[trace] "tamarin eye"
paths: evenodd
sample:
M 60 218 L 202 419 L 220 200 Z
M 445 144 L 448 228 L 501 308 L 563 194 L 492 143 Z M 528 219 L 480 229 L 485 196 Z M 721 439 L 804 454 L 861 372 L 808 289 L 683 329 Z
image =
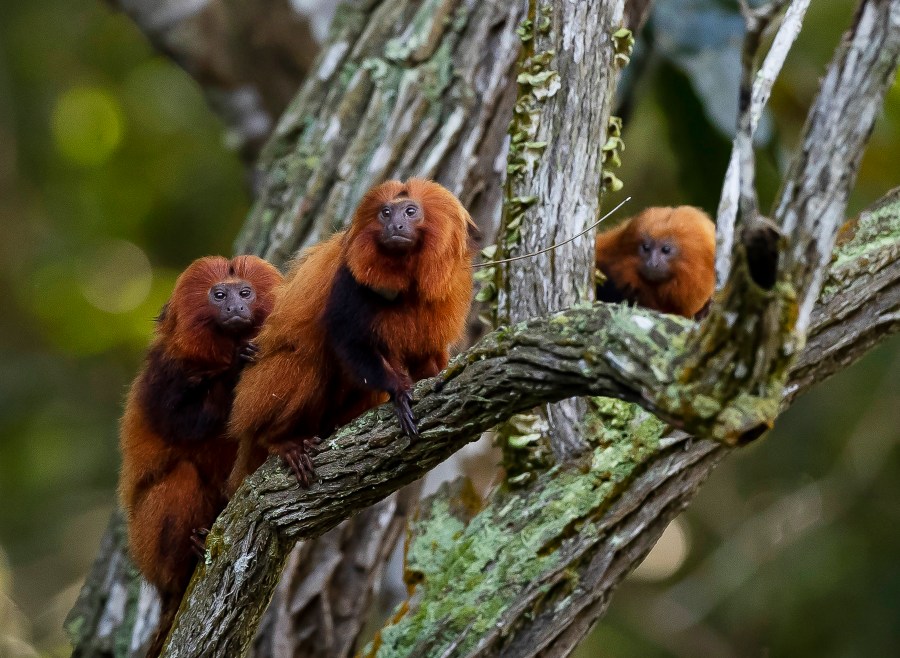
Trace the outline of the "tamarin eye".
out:
M 224 291 L 220 290 L 216 290 L 214 293 L 214 298 L 218 300 L 222 300 L 225 299 L 226 295 Z
M 667 245 L 665 245 L 661 247 L 661 249 L 662 253 L 667 255 L 671 253 L 671 246 Z
M 412 217 L 416 212 L 416 208 L 413 206 L 408 206 L 405 211 L 407 216 Z
M 651 251 L 651 247 L 649 243 L 645 242 L 641 244 L 641 250 L 646 253 L 648 253 Z
M 248 298 L 251 294 L 251 290 L 248 288 L 242 288 L 240 292 L 240 296 L 244 298 Z
M 391 211 L 389 207 L 384 207 L 381 211 L 381 216 L 384 218 L 389 218 L 391 215 Z

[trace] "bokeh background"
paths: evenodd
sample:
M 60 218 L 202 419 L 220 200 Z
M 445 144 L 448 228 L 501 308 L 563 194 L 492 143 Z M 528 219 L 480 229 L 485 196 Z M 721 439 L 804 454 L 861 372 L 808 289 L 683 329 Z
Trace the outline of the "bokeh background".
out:
M 0 656 L 68 655 L 61 627 L 99 542 L 114 499 L 118 462 L 116 426 L 125 390 L 138 367 L 156 315 L 181 268 L 204 253 L 228 253 L 251 200 L 243 165 L 192 79 L 152 49 L 131 21 L 98 0 L 1 0 L 0 22 L 0 282 L 5 293 L 0 328 Z M 687 513 L 670 526 L 656 550 L 619 591 L 607 619 L 585 642 L 578 656 L 889 656 L 900 642 L 900 340 L 894 337 L 848 371 L 816 388 L 783 416 L 770 436 L 721 465 Z M 731 0 L 659 0 L 623 92 L 626 150 L 620 176 L 635 209 L 652 204 L 691 203 L 714 212 L 729 148 L 741 21 Z M 828 59 L 853 14 L 853 0 L 815 2 L 774 92 L 759 144 L 761 200 L 770 203 Z M 849 211 L 855 214 L 900 182 L 900 84 L 894 84 L 867 153 Z

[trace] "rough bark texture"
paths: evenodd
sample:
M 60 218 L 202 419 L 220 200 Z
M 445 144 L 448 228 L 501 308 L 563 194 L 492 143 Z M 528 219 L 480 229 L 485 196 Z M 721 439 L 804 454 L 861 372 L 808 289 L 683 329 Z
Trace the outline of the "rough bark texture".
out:
M 429 638 L 434 655 L 455 644 L 454 656 L 566 656 L 605 610 L 616 585 L 648 552 L 671 519 L 685 507 L 708 474 L 731 448 L 675 430 L 633 405 L 605 400 L 597 402 L 598 433 L 594 439 L 589 469 L 552 469 L 523 490 L 498 490 L 479 508 L 479 501 L 467 503 L 477 510 L 463 519 L 445 499 L 436 498 L 422 515 L 430 520 L 425 524 L 412 524 L 407 580 L 413 588 L 410 600 L 401 606 L 402 615 L 386 628 L 368 653 L 379 656 L 419 656 L 414 638 Z M 840 247 L 828 276 L 829 285 L 813 315 L 810 341 L 790 375 L 781 405 L 849 363 L 884 337 L 900 330 L 900 189 L 863 216 L 852 239 Z M 863 269 L 852 276 L 846 268 L 851 261 Z M 471 617 L 453 612 L 457 610 L 478 610 Z
M 595 222 L 598 215 L 603 153 L 618 74 L 613 35 L 623 24 L 623 0 L 580 2 L 533 2 L 520 34 L 524 42 L 518 69 L 519 91 L 510 128 L 511 144 L 509 153 L 503 218 L 497 253 L 502 257 L 533 253 L 567 241 Z M 499 266 L 497 313 L 499 323 L 509 324 L 595 299 L 593 242 L 595 230 L 552 251 Z M 548 406 L 544 412 L 548 421 L 549 441 L 556 459 L 562 461 L 573 457 L 585 449 L 580 423 L 587 409 L 585 402 L 575 399 Z
M 363 193 L 374 183 L 386 178 L 431 177 L 461 197 L 485 235 L 492 235 L 498 221 L 501 196 L 498 181 L 514 89 L 511 76 L 519 45 L 515 30 L 524 14 L 525 3 L 496 0 L 373 0 L 343 7 L 315 70 L 282 117 L 260 160 L 262 183 L 261 195 L 238 241 L 238 250 L 258 253 L 282 262 L 298 249 L 317 242 L 347 221 Z
M 819 293 L 836 234 L 843 221 L 847 200 L 876 117 L 881 113 L 885 94 L 895 78 L 900 57 L 900 3 L 896 0 L 872 0 L 861 3 L 854 21 L 825 76 L 815 103 L 809 114 L 798 154 L 793 160 L 774 211 L 774 216 L 785 235 L 804 234 L 816 236 L 814 240 L 792 240 L 783 258 L 783 270 L 790 273 L 799 294 L 798 331 L 804 331 Z
M 341 6 L 329 41 L 312 73 L 280 123 L 259 165 L 260 198 L 237 245 L 237 253 L 261 253 L 281 265 L 298 249 L 343 226 L 362 192 L 386 176 L 431 175 L 464 198 L 486 236 L 495 234 L 502 196 L 499 184 L 505 153 L 505 138 L 515 91 L 514 65 L 521 43 L 514 31 L 525 12 L 526 2 L 353 0 Z M 405 520 L 405 501 L 385 500 L 368 513 L 358 515 L 317 542 L 300 543 L 291 557 L 265 626 L 267 632 L 255 645 L 255 656 L 349 656 L 368 617 L 368 608 L 386 559 Z M 135 587 L 133 567 L 120 570 L 89 598 L 87 587 L 67 626 L 82 655 L 108 655 L 104 639 L 93 642 L 96 632 L 114 632 L 90 623 L 97 616 L 116 618 L 114 633 L 130 635 L 138 656 L 154 623 L 134 626 L 133 601 L 112 596 L 111 588 Z M 226 26 L 187 14 L 168 15 L 165 32 L 156 36 L 153 17 L 167 8 L 158 3 L 131 1 L 132 16 L 160 47 L 170 43 L 193 47 L 222 37 L 210 29 Z M 106 537 L 118 564 L 129 565 L 121 534 Z M 278 234 L 268 234 L 275 216 L 288 227 Z M 184 53 L 173 47 L 168 50 L 193 73 Z M 253 53 L 232 51 L 225 59 L 248 57 L 252 65 Z M 309 208 L 302 216 L 292 217 L 290 208 Z M 334 199 L 342 199 L 340 209 L 333 208 Z
M 408 511 L 416 506 L 420 489 L 419 483 L 414 483 L 377 503 L 315 540 L 299 542 L 290 555 L 255 641 L 252 654 L 256 657 L 293 658 L 297 656 L 333 658 L 353 656 L 358 648 L 358 639 L 371 615 L 373 605 L 389 558 L 404 530 Z
M 168 55 L 198 81 L 212 109 L 221 116 L 228 130 L 227 139 L 248 161 L 253 159 L 309 69 L 318 49 L 308 17 L 299 13 L 289 0 L 198 0 L 192 1 L 152 0 L 110 0 L 113 4 L 129 15 L 157 49 Z

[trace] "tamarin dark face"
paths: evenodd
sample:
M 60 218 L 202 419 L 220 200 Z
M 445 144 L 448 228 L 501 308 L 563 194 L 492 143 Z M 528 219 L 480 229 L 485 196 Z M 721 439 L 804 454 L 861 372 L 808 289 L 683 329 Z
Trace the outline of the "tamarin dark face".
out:
M 228 331 L 239 332 L 249 329 L 253 322 L 253 310 L 256 297 L 256 291 L 250 283 L 242 280 L 236 281 L 222 281 L 215 284 L 210 288 L 208 295 L 209 302 L 217 314 L 216 323 Z
M 415 200 L 400 197 L 382 205 L 378 213 L 378 221 L 382 227 L 378 242 L 388 250 L 404 252 L 413 249 L 418 243 L 420 239 L 420 227 L 424 219 L 424 214 L 419 204 Z
M 640 275 L 646 280 L 652 283 L 659 283 L 670 279 L 673 275 L 673 265 L 678 257 L 678 249 L 673 240 L 669 239 L 656 239 L 644 235 L 638 246 L 639 269 Z

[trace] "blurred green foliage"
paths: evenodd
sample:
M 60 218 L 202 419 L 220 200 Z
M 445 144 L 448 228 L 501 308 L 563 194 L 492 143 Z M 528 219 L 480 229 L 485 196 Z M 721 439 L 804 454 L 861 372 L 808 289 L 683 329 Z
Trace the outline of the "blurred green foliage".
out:
M 180 269 L 199 255 L 228 252 L 250 202 L 239 161 L 223 146 L 222 127 L 206 107 L 196 85 L 177 66 L 155 54 L 130 21 L 95 0 L 2 0 L 0 8 L 0 279 L 8 293 L 0 324 L 0 634 L 25 640 L 45 652 L 66 652 L 60 626 L 95 551 L 113 500 L 118 460 L 116 424 L 125 390 L 139 364 L 156 314 Z M 660 567 L 630 580 L 616 598 L 606 623 L 584 642 L 580 656 L 884 655 L 900 641 L 900 451 L 900 342 L 894 338 L 858 365 L 801 400 L 781 421 L 770 437 L 724 464 L 657 550 Z M 739 46 L 732 0 L 660 0 L 634 69 L 639 73 L 627 111 L 622 195 L 633 195 L 629 213 L 650 204 L 691 203 L 714 212 L 728 152 L 729 50 Z M 759 146 L 760 192 L 764 207 L 775 197 L 780 172 L 794 147 L 821 74 L 852 14 L 853 0 L 813 2 L 804 30 L 773 93 L 770 115 Z M 873 136 L 851 204 L 853 214 L 900 182 L 900 85 L 895 85 Z
M 221 126 L 208 109 L 195 83 L 171 62 L 155 54 L 129 19 L 99 2 L 5 0 L 0 5 L 0 279 L 7 294 L 0 324 L 0 547 L 12 566 L 12 597 L 31 622 L 30 637 L 42 650 L 64 646 L 59 624 L 95 549 L 113 499 L 118 465 L 117 422 L 124 394 L 152 331 L 152 320 L 168 295 L 177 273 L 193 258 L 208 253 L 227 253 L 249 204 L 238 157 L 223 147 Z M 0 636 L 6 632 L 0 612 Z

